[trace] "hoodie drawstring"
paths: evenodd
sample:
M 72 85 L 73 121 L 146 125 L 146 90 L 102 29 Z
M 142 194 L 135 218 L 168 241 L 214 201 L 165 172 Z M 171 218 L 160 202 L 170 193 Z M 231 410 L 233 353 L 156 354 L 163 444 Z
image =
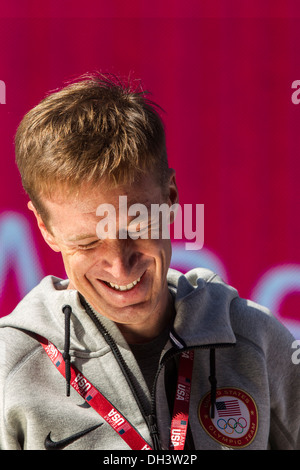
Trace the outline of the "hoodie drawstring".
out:
M 67 305 L 62 308 L 62 310 L 65 316 L 65 340 L 64 347 L 63 358 L 65 362 L 65 367 L 66 389 L 66 395 L 70 397 L 70 382 L 71 378 L 70 365 L 70 356 L 69 352 L 70 344 L 70 319 L 72 311 L 71 306 Z
M 216 394 L 217 384 L 216 374 L 215 357 L 215 348 L 211 348 L 210 351 L 210 372 L 209 381 L 211 385 L 211 419 L 214 419 L 215 413 Z
M 65 337 L 63 357 L 65 364 L 66 391 L 66 395 L 70 397 L 70 383 L 71 379 L 70 362 L 70 356 L 69 352 L 70 344 L 70 318 L 72 313 L 72 309 L 70 305 L 65 305 L 62 309 L 65 316 Z M 217 382 L 216 376 L 215 353 L 215 348 L 210 348 L 210 372 L 209 381 L 211 385 L 211 419 L 214 419 L 215 413 L 216 396 Z

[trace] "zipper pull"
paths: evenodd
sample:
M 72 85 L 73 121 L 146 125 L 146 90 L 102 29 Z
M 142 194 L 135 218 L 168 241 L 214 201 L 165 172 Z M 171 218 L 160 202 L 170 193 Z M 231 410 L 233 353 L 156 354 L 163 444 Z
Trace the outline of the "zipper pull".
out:
M 153 446 L 154 450 L 159 450 L 161 449 L 160 444 L 158 430 L 156 422 L 156 418 L 155 415 L 152 414 L 148 416 L 148 424 L 150 432 L 150 436 L 151 436 L 153 442 Z

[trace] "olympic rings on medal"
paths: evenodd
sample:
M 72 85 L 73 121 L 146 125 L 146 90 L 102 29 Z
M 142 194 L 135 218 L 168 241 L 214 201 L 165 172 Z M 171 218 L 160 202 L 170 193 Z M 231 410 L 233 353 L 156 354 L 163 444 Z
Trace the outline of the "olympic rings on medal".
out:
M 247 420 L 243 417 L 239 417 L 237 421 L 236 419 L 231 417 L 226 421 L 225 419 L 221 418 L 217 421 L 217 426 L 228 434 L 231 435 L 234 431 L 239 434 L 242 434 L 244 430 L 247 426 Z

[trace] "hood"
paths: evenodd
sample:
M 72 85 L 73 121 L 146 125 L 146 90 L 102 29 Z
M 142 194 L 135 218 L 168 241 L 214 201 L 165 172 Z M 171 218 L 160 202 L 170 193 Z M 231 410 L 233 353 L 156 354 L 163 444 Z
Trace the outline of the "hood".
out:
M 232 329 L 230 319 L 230 306 L 233 299 L 238 297 L 238 292 L 233 288 L 224 283 L 220 277 L 208 269 L 200 268 L 195 268 L 184 275 L 177 271 L 172 269 L 169 270 L 168 277 L 169 289 L 174 292 L 175 300 L 176 316 L 173 331 L 183 342 L 188 347 L 195 345 L 216 345 L 220 343 L 227 344 L 236 342 L 235 336 Z

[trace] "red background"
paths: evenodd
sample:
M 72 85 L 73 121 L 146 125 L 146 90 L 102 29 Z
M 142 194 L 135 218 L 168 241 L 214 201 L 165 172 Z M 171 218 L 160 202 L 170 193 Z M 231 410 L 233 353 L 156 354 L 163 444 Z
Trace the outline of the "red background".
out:
M 184 270 L 202 264 L 217 270 L 242 296 L 264 303 L 297 335 L 300 323 L 300 223 L 299 218 L 300 188 L 300 106 L 292 102 L 292 83 L 300 78 L 300 9 L 297 1 L 151 1 L 71 1 L 59 2 L 45 1 L 0 2 L 0 78 L 5 84 L 6 104 L 0 104 L 1 157 L 0 162 L 0 248 L 1 316 L 8 314 L 28 289 L 44 275 L 65 276 L 60 257 L 45 245 L 26 206 L 27 199 L 22 190 L 14 159 L 13 137 L 17 126 L 24 114 L 44 97 L 45 93 L 86 72 L 101 71 L 141 79 L 144 87 L 152 92 L 152 98 L 164 108 L 168 150 L 170 165 L 176 169 L 181 203 L 205 204 L 205 244 L 200 252 L 184 252 L 184 245 L 174 245 L 175 252 L 173 266 Z

